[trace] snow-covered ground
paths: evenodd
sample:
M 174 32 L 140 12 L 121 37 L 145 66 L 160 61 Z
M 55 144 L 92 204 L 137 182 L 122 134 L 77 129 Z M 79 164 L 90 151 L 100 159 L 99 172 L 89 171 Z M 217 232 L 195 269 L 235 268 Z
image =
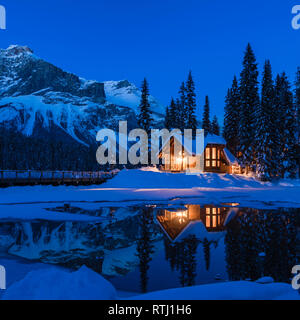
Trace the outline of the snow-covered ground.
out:
M 29 272 L 29 268 L 19 262 L 15 267 L 24 269 L 20 277 L 13 282 L 8 283 L 8 288 L 0 294 L 0 299 L 9 300 L 55 300 L 59 299 L 64 300 L 120 300 L 124 299 L 135 300 L 300 300 L 300 294 L 296 291 L 292 289 L 291 285 L 282 283 L 269 283 L 263 284 L 255 282 L 241 281 L 212 284 L 166 290 L 148 293 L 143 295 L 137 295 L 133 293 L 125 292 L 117 292 L 113 286 L 100 275 L 84 266 L 77 271 L 73 272 L 68 271 L 62 268 L 52 267 L 47 267 L 37 263 Z
M 215 284 L 202 285 L 193 287 L 179 288 L 155 292 L 137 296 L 131 297 L 128 299 L 137 300 L 300 300 L 300 294 L 296 291 L 292 289 L 291 285 L 282 283 L 260 284 L 260 283 L 245 281 L 238 281 L 234 282 L 227 282 Z
M 58 187 L 48 186 L 22 187 L 12 187 L 0 190 L 0 217 L 9 211 L 8 206 L 4 209 L 3 205 L 36 203 L 81 202 L 85 205 L 96 202 L 104 206 L 115 204 L 127 206 L 131 203 L 142 203 L 165 202 L 177 199 L 195 204 L 216 204 L 232 202 L 238 202 L 241 206 L 254 207 L 300 207 L 300 180 L 281 181 L 274 183 L 265 183 L 257 180 L 253 177 L 237 175 L 205 173 L 197 176 L 193 175 L 167 173 L 161 172 L 154 168 L 148 168 L 137 170 L 123 170 L 112 179 L 99 186 L 78 187 L 62 186 Z

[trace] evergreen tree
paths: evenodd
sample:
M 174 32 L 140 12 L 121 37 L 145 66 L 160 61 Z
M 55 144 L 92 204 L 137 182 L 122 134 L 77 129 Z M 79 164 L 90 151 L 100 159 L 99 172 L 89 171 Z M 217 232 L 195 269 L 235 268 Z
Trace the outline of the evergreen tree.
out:
M 218 136 L 220 135 L 220 127 L 218 121 L 217 116 L 215 115 L 211 124 L 211 133 Z
M 186 126 L 187 116 L 187 93 L 185 83 L 183 82 L 180 88 L 179 93 L 179 98 L 177 101 L 177 114 L 178 128 L 182 131 L 184 130 Z
M 172 97 L 171 102 L 169 108 L 169 120 L 170 129 L 177 129 L 179 127 L 178 110 L 178 102 L 175 102 L 173 98 Z
M 275 144 L 276 143 L 274 135 L 276 130 L 276 119 L 274 119 L 274 101 L 275 97 L 274 86 L 272 75 L 272 71 L 270 61 L 265 61 L 262 84 L 262 88 L 261 101 L 259 108 L 257 112 L 256 135 L 256 144 L 257 166 L 257 173 L 259 177 L 263 180 L 271 180 L 275 177 L 277 168 L 277 161 L 279 160 L 274 157 L 273 147 L 277 148 Z
M 241 105 L 240 114 L 240 119 L 239 138 L 242 164 L 248 168 L 253 168 L 254 161 L 255 145 L 254 147 L 255 139 L 255 115 L 259 106 L 260 101 L 259 97 L 258 86 L 258 73 L 256 59 L 253 51 L 249 43 L 248 44 L 243 62 L 243 69 L 241 73 L 240 80 L 240 101 Z
M 202 129 L 204 129 L 205 133 L 205 135 L 209 134 L 211 131 L 210 114 L 210 109 L 209 98 L 210 97 L 206 96 L 204 108 L 202 123 Z
M 148 133 L 150 133 L 153 120 L 152 118 L 152 114 L 150 109 L 149 96 L 149 87 L 146 78 L 143 80 L 142 87 L 142 92 L 140 106 L 140 113 L 138 119 L 138 123 L 141 129 L 143 129 Z
M 298 168 L 298 175 L 300 178 L 300 67 L 298 67 L 296 75 L 295 90 L 295 105 L 297 117 L 297 126 L 298 130 L 297 135 L 297 150 L 296 150 L 298 157 L 297 156 Z
M 188 79 L 186 83 L 186 119 L 185 128 L 187 129 L 191 129 L 195 131 L 197 129 L 196 110 L 196 101 L 195 84 L 193 80 L 191 71 L 190 70 L 188 77 Z
M 296 138 L 297 134 L 297 122 L 296 115 L 295 106 L 293 102 L 293 93 L 292 95 L 290 84 L 285 73 L 281 74 L 281 85 L 282 83 L 280 99 L 281 107 L 283 114 L 283 120 L 282 118 L 283 126 L 283 157 L 283 165 L 284 173 L 287 178 L 296 178 L 297 174 L 298 167 L 297 158 L 298 157 L 296 149 L 297 142 Z
M 238 149 L 239 143 L 239 138 L 238 140 L 239 135 L 240 121 L 240 95 L 238 83 L 236 75 L 233 80 L 232 87 L 228 91 L 225 102 L 225 110 L 224 123 L 223 136 L 227 143 L 227 146 L 232 153 L 236 156 L 238 156 L 239 148 Z
M 282 77 L 279 75 L 277 75 L 275 83 L 274 102 L 274 106 L 273 110 L 274 114 L 274 119 L 276 128 L 275 135 L 275 144 L 273 149 L 274 155 L 277 160 L 277 173 L 279 177 L 283 177 L 284 175 L 283 159 L 284 149 L 284 134 L 285 128 L 284 121 L 285 123 L 284 115 L 284 111 L 282 107 L 282 98 L 283 86 Z
M 171 118 L 171 114 L 170 109 L 171 109 L 168 105 L 166 109 L 165 122 L 165 128 L 169 130 L 171 129 L 172 125 Z

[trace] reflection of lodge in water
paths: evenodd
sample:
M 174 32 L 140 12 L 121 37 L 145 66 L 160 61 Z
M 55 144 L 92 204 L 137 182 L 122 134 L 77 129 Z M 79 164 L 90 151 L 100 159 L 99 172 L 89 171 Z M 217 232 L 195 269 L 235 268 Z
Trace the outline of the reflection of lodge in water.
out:
M 179 208 L 168 208 L 163 210 L 159 210 L 156 218 L 159 224 L 170 240 L 173 241 L 177 240 L 180 235 L 182 235 L 185 230 L 188 229 L 191 224 L 198 222 L 202 222 L 209 233 L 210 232 L 217 232 L 224 231 L 225 227 L 226 221 L 231 212 L 231 208 L 222 207 L 218 207 L 207 205 L 202 207 L 199 205 L 186 205 L 185 207 Z

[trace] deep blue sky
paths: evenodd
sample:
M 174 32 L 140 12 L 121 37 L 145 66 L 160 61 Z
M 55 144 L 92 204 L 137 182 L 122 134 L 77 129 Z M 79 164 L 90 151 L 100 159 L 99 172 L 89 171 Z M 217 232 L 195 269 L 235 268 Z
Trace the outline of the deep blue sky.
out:
M 253 0 L 249 1 L 233 0 L 83 0 L 0 0 L 0 4 L 5 5 L 7 10 L 7 31 L 0 31 L 0 47 L 4 48 L 11 44 L 29 45 L 37 55 L 65 69 L 88 79 L 95 79 L 100 81 L 128 79 L 139 86 L 145 75 L 150 83 L 151 93 L 166 105 L 171 96 L 176 96 L 180 84 L 187 76 L 189 69 L 192 69 L 197 87 L 198 106 L 203 107 L 205 94 L 210 96 L 213 114 L 217 113 L 220 119 L 223 115 L 224 97 L 234 75 L 240 73 L 243 53 L 248 41 L 253 45 L 261 70 L 264 59 L 269 58 L 275 72 L 286 71 L 293 81 L 296 69 L 300 64 L 300 30 L 296 31 L 291 28 L 291 8 L 300 1 L 280 0 Z

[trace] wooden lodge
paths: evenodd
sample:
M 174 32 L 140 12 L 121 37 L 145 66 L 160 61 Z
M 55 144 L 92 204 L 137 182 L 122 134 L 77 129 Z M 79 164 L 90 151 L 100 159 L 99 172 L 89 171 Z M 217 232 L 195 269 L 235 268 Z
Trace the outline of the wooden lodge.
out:
M 184 144 L 184 140 L 182 136 L 174 135 L 170 139 L 161 149 L 159 153 L 159 157 L 162 161 L 159 170 L 173 172 L 199 171 L 199 168 L 196 168 L 196 163 L 199 163 L 201 167 L 201 172 L 225 173 L 234 174 L 241 174 L 241 168 L 237 160 L 226 147 L 226 142 L 222 137 L 214 135 L 207 135 L 204 139 L 204 152 L 197 154 L 197 150 L 196 143 L 198 143 L 196 139 L 189 143 L 190 146 Z M 175 142 L 177 143 L 175 148 Z

